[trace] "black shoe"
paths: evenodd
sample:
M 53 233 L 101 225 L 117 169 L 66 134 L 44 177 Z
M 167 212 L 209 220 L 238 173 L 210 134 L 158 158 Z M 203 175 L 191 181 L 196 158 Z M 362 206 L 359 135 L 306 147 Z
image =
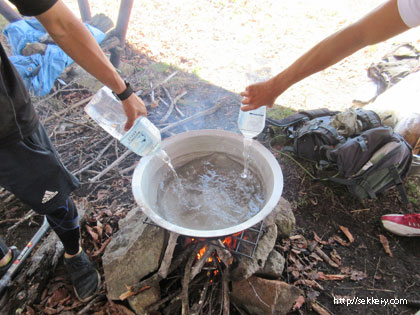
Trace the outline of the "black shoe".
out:
M 76 295 L 79 300 L 83 302 L 86 302 L 93 298 L 97 292 L 100 286 L 100 277 L 99 273 L 93 265 L 84 251 L 76 256 L 69 258 L 64 258 L 64 262 L 71 279 L 74 289 Z
M 18 250 L 15 246 L 11 246 L 10 249 L 12 252 L 12 257 L 8 264 L 2 267 L 0 267 L 0 278 L 2 278 L 9 268 L 13 263 L 19 255 L 20 254 L 20 250 Z

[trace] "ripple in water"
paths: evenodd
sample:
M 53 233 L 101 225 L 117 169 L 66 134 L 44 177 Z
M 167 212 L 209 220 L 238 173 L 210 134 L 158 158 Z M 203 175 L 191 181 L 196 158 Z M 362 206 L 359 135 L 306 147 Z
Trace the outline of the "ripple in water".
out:
M 258 177 L 249 170 L 246 179 L 240 178 L 243 171 L 243 165 L 235 161 L 225 154 L 221 153 L 214 154 L 194 160 L 175 170 L 182 185 L 182 190 L 173 175 L 169 172 L 167 178 L 159 185 L 156 208 L 157 212 L 168 221 L 186 228 L 210 230 L 226 228 L 244 222 L 256 214 L 263 207 L 264 201 L 263 185 Z

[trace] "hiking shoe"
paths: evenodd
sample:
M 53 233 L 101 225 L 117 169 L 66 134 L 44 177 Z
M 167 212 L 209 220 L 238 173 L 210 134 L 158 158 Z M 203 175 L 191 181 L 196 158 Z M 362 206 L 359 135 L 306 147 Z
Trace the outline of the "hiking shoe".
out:
M 398 214 L 389 214 L 381 217 L 382 225 L 383 223 L 384 228 L 391 232 L 401 236 L 420 236 L 420 214 L 404 214 L 406 215 Z
M 6 266 L 0 267 L 0 278 L 2 278 L 7 271 L 19 255 L 21 251 L 14 246 L 12 246 L 9 248 L 12 252 L 12 256 L 11 260 L 5 265 Z
M 93 298 L 97 292 L 99 288 L 100 284 L 100 277 L 99 273 L 94 266 L 84 251 L 80 251 L 82 252 L 76 256 L 69 258 L 64 258 L 64 262 L 71 279 L 74 289 L 76 295 L 78 299 L 82 302 L 86 302 Z

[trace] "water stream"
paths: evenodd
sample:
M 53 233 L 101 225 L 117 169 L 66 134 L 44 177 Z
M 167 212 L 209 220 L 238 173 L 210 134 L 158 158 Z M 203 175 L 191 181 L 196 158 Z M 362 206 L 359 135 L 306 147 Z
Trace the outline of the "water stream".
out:
M 251 170 L 247 169 L 247 176 L 248 180 L 244 181 L 240 175 L 243 170 L 243 165 L 224 153 L 214 153 L 207 156 L 195 159 L 176 169 L 177 176 L 183 186 L 181 191 L 174 173 L 169 173 L 165 180 L 159 185 L 157 194 L 156 209 L 163 218 L 173 223 L 184 227 L 196 229 L 213 229 L 226 228 L 244 222 L 260 211 L 264 203 L 264 189 L 261 181 Z
M 248 172 L 250 155 L 250 151 L 253 139 L 248 137 L 243 136 L 243 143 L 244 147 L 243 151 L 244 167 L 243 171 L 241 174 L 241 178 L 246 179 L 248 176 Z

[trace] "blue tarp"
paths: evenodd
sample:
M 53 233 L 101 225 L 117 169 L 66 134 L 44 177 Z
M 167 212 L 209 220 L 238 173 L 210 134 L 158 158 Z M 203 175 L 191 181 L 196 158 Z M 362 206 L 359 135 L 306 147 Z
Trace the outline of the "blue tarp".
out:
M 67 66 L 69 66 L 73 61 L 70 57 L 65 54 L 63 50 L 54 44 L 48 44 L 44 55 L 36 54 L 29 56 L 25 56 L 21 55 L 22 49 L 29 43 L 39 42 L 41 37 L 46 35 L 46 32 L 42 25 L 35 19 L 27 19 L 8 24 L 3 31 L 12 49 L 13 55 L 9 58 L 15 66 L 22 77 L 27 88 L 35 95 L 43 96 L 49 93 L 52 87 L 54 82 Z M 98 43 L 101 43 L 105 38 L 105 33 L 87 24 L 86 25 Z

